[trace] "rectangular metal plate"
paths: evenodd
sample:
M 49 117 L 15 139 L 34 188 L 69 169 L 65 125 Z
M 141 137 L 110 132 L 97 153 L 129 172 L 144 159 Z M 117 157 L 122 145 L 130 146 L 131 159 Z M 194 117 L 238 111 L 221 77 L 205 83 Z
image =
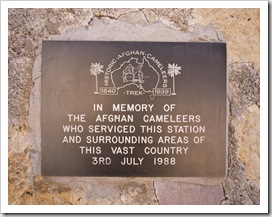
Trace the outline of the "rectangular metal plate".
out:
M 219 177 L 225 175 L 226 157 L 226 43 L 191 43 L 169 42 L 111 42 L 89 41 L 44 41 L 42 47 L 41 127 L 42 157 L 42 175 L 57 176 L 104 176 L 179 177 Z

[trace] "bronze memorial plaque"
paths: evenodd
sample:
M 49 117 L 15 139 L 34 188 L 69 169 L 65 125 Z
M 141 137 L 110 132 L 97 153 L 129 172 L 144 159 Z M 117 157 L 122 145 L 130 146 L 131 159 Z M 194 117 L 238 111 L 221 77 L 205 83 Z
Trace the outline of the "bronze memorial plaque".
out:
M 226 43 L 145 42 L 99 41 L 44 41 L 42 47 L 41 125 L 42 159 L 42 175 L 53 176 L 119 176 L 148 177 L 220 177 L 225 176 L 226 161 L 226 86 Z

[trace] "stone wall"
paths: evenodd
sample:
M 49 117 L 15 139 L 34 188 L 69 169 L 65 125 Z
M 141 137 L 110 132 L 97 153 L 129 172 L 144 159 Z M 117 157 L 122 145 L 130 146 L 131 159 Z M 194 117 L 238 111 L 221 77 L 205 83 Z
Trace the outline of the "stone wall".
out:
M 260 13 L 258 9 L 134 9 L 9 9 L 9 65 L 8 77 L 9 81 L 8 101 L 9 111 L 9 166 L 8 170 L 9 190 L 9 204 L 260 204 L 260 170 L 259 166 L 260 128 L 260 88 L 259 75 Z M 71 177 L 42 177 L 40 171 L 40 94 L 41 72 L 41 44 L 44 39 L 49 40 L 131 40 L 146 41 L 227 42 L 228 91 L 229 113 L 228 160 L 227 177 L 223 179 L 215 178 L 131 178 Z

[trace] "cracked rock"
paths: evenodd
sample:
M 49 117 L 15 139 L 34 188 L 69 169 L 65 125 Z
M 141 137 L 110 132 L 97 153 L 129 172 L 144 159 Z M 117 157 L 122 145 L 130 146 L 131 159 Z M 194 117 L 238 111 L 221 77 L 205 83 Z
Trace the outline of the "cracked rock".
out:
M 141 204 L 153 205 L 157 204 L 157 199 L 153 193 L 153 184 L 149 182 L 140 184 L 140 183 L 131 182 L 125 186 L 122 187 L 121 200 L 123 204 L 138 204 L 143 205 Z
M 118 20 L 127 22 L 128 23 L 138 26 L 145 26 L 149 24 L 149 22 L 146 18 L 145 15 L 142 11 L 136 11 L 138 12 L 128 13 L 130 14 L 121 15 L 119 19 Z
M 164 23 L 181 31 L 182 32 L 189 32 L 191 27 L 191 20 L 193 20 L 194 15 L 194 9 L 190 9 L 172 8 L 163 9 L 158 9 L 154 10 L 159 16 L 160 20 Z
M 139 9 L 135 8 L 126 9 L 110 8 L 96 8 L 92 10 L 94 11 L 93 12 L 96 17 L 108 17 L 112 19 L 117 19 L 123 15 L 133 13 L 131 12 L 139 11 Z
M 230 110 L 229 133 L 228 158 L 228 174 L 227 178 L 223 184 L 224 187 L 225 197 L 221 204 L 228 204 L 232 205 L 237 204 L 260 204 L 259 171 L 259 145 L 260 147 L 259 138 L 260 138 L 259 131 L 260 123 L 259 119 L 260 111 L 260 87 L 259 72 L 255 70 L 252 63 L 242 63 L 234 63 L 230 65 L 228 70 L 229 74 L 229 90 Z

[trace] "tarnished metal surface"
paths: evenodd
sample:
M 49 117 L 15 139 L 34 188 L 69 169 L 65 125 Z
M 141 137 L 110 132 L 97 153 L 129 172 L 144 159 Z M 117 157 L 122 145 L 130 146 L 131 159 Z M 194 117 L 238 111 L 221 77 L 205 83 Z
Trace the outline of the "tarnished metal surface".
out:
M 42 64 L 42 175 L 71 176 L 137 176 L 176 177 L 225 176 L 226 162 L 226 45 L 222 43 L 188 43 L 166 42 L 137 42 L 43 41 Z

